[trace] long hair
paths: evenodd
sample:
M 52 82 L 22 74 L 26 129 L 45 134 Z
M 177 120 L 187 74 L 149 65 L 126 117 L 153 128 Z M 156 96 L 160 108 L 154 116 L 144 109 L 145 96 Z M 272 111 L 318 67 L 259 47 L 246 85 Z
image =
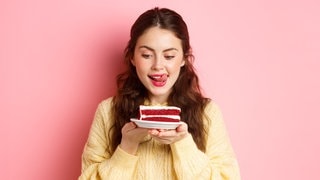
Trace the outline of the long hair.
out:
M 109 132 L 110 146 L 108 152 L 113 153 L 121 141 L 122 135 L 121 130 L 125 123 L 129 122 L 131 117 L 137 117 L 139 105 L 143 104 L 148 95 L 147 90 L 138 78 L 135 67 L 130 63 L 134 55 L 134 51 L 138 38 L 149 28 L 157 26 L 163 29 L 169 30 L 175 34 L 181 41 L 185 60 L 185 65 L 181 69 L 179 76 L 176 82 L 168 99 L 168 105 L 177 106 L 181 108 L 181 120 L 188 124 L 188 129 L 199 149 L 205 152 L 205 148 L 207 133 L 204 123 L 204 109 L 209 100 L 202 95 L 197 74 L 193 65 L 194 57 L 191 50 L 187 26 L 182 17 L 174 11 L 169 9 L 156 7 L 147 11 L 140 15 L 131 28 L 130 35 L 130 39 L 124 52 L 124 60 L 127 68 L 125 72 L 118 75 L 117 78 L 117 85 L 118 87 L 117 94 L 113 97 L 112 118 L 113 123 Z

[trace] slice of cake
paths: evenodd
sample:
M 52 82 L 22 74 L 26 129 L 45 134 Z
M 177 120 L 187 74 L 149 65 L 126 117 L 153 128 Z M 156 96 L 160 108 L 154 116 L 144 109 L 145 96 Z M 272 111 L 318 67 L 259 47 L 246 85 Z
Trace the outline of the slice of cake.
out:
M 171 106 L 148 106 L 140 105 L 139 110 L 139 120 L 151 121 L 170 122 L 179 122 L 180 120 L 180 116 L 181 110 L 179 107 Z

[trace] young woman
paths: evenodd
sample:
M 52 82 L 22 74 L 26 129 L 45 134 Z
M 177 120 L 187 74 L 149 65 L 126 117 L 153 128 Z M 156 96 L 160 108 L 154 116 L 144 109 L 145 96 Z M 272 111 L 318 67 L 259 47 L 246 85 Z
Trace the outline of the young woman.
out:
M 194 59 L 189 42 L 189 36 L 187 26 L 181 16 L 172 10 L 164 8 L 155 8 L 145 12 L 136 20 L 131 29 L 130 39 L 125 50 L 125 60 L 127 67 L 127 71 L 117 77 L 118 90 L 116 95 L 101 102 L 98 107 L 82 157 L 82 171 L 79 180 L 90 179 L 155 179 L 168 180 L 179 179 L 183 180 L 188 179 L 205 179 L 224 180 L 229 179 L 236 180 L 240 179 L 238 164 L 228 137 L 219 108 L 214 102 L 203 96 L 200 90 L 198 79 L 192 64 Z M 183 123 L 173 130 L 140 128 L 129 119 L 137 117 L 139 105 L 150 105 L 176 106 L 181 108 L 181 119 Z

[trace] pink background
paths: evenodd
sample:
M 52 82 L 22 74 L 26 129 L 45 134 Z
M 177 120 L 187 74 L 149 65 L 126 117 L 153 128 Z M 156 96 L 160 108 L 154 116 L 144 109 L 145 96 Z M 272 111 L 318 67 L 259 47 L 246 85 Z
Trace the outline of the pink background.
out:
M 320 117 L 319 113 L 320 91 L 320 2 L 315 0 L 287 1 L 266 0 L 260 1 L 249 0 L 203 1 L 164 0 L 160 1 L 125 1 L 79 0 L 75 1 L 5 0 L 0 2 L 0 64 L 0 106 L 1 168 L 0 179 L 26 179 L 65 180 L 76 179 L 80 173 L 81 155 L 97 104 L 103 99 L 113 95 L 115 88 L 115 76 L 121 69 L 121 55 L 128 38 L 130 26 L 140 13 L 155 6 L 172 8 L 182 14 L 189 26 L 192 44 L 196 58 L 196 65 L 204 92 L 221 106 L 232 142 L 240 163 L 241 172 L 243 180 L 267 180 L 274 179 L 307 180 L 320 179 L 320 139 Z

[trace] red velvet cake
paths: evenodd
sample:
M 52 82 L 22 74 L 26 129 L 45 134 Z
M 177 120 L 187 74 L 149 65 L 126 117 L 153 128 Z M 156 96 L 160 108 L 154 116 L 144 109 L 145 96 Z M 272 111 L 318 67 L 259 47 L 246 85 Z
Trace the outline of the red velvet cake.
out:
M 179 122 L 180 120 L 180 116 L 181 110 L 179 107 L 171 106 L 148 106 L 140 105 L 139 110 L 139 120 L 151 121 L 168 122 Z

